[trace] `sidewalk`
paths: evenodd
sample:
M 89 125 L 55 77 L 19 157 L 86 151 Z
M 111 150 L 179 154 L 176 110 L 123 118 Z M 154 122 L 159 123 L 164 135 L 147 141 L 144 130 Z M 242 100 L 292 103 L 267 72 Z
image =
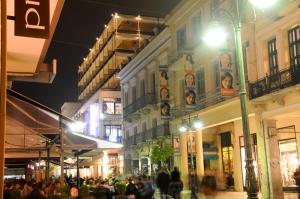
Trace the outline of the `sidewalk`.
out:
M 246 192 L 218 192 L 214 199 L 247 199 L 247 195 Z M 284 193 L 284 198 L 287 199 L 298 199 L 298 197 L 297 193 Z M 182 199 L 189 199 L 189 196 L 190 192 L 188 191 L 183 191 L 182 194 Z M 160 199 L 160 194 L 158 190 L 157 190 L 155 194 L 155 199 Z M 200 199 L 205 199 L 205 196 L 201 194 L 199 194 L 198 197 Z

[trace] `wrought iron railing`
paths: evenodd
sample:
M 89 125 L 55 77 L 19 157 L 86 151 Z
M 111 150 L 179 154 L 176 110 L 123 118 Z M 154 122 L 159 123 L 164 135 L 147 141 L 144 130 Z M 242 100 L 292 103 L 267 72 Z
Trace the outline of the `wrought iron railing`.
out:
M 169 123 L 165 123 L 154 128 L 148 129 L 147 131 L 139 133 L 134 136 L 135 135 L 127 137 L 124 142 L 125 147 L 127 147 L 138 144 L 155 139 L 159 137 L 168 136 L 170 135 Z
M 268 75 L 264 78 L 260 79 L 253 83 L 249 83 L 249 97 L 250 99 L 254 99 L 265 95 L 279 90 L 288 87 L 295 85 L 300 83 L 300 73 L 299 66 L 295 66 L 288 68 L 284 69 L 273 75 Z
M 140 109 L 145 107 L 146 106 L 150 104 L 156 104 L 157 102 L 156 94 L 154 93 L 149 93 L 144 96 L 138 99 L 134 102 L 131 104 L 124 107 L 123 112 L 123 116 L 125 119 L 128 115 L 133 113 Z
M 122 143 L 123 140 L 123 136 L 118 136 L 116 137 L 116 141 L 112 141 L 108 135 L 104 135 L 103 139 L 107 141 L 113 142 Z
M 186 107 L 184 105 L 172 108 L 171 112 L 171 116 L 177 118 L 177 117 L 181 117 L 193 111 L 198 111 L 217 104 L 223 102 L 223 101 L 231 99 L 237 96 L 238 96 L 239 93 L 237 89 L 235 89 L 235 91 L 234 95 L 229 97 L 227 96 L 225 97 L 221 95 L 220 88 L 215 89 L 217 90 L 211 92 L 207 92 L 199 97 L 196 101 L 196 106 L 192 108 Z

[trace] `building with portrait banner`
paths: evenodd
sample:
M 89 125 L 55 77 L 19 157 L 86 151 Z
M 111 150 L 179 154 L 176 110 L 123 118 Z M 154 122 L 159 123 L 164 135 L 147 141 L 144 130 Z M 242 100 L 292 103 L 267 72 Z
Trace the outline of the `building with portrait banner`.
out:
M 137 174 L 155 175 L 161 165 L 156 161 L 152 161 L 151 155 L 153 147 L 157 146 L 159 141 L 163 139 L 168 145 L 172 145 L 170 137 L 169 121 L 170 117 L 171 104 L 170 104 L 172 93 L 170 93 L 170 73 L 168 63 L 168 55 L 167 50 L 170 43 L 170 33 L 163 23 L 158 28 L 160 33 L 155 35 L 149 44 L 132 59 L 119 74 L 121 85 L 123 100 L 123 127 L 125 138 L 124 144 L 125 150 L 125 174 L 139 175 Z
M 162 52 L 158 51 L 159 56 L 155 59 L 142 51 L 137 57 L 141 61 L 137 60 L 131 64 L 145 65 L 144 69 L 135 69 L 134 74 L 139 70 L 145 77 L 131 76 L 129 71 L 123 72 L 122 80 L 126 92 L 122 94 L 129 106 L 123 110 L 131 110 L 139 106 L 128 102 L 132 96 L 131 92 L 138 89 L 137 82 L 144 80 L 150 84 L 146 86 L 151 92 L 151 86 L 156 85 L 160 95 L 160 105 L 131 117 L 125 116 L 136 123 L 143 124 L 142 119 L 147 126 L 153 121 L 153 117 L 163 119 L 159 114 L 165 98 L 170 107 L 169 127 L 174 148 L 174 166 L 178 166 L 180 170 L 185 189 L 189 189 L 188 184 L 188 175 L 190 170 L 191 152 L 188 146 L 188 132 L 184 133 L 179 132 L 179 126 L 188 122 L 188 118 L 197 118 L 204 124 L 200 130 L 192 131 L 193 139 L 192 149 L 199 182 L 206 171 L 213 172 L 216 177 L 218 190 L 226 190 L 243 191 L 247 187 L 245 164 L 245 148 L 240 108 L 239 89 L 235 56 L 234 39 L 233 32 L 229 35 L 227 42 L 218 48 L 210 48 L 201 41 L 201 35 L 205 28 L 213 17 L 219 15 L 218 8 L 232 9 L 231 1 L 204 1 L 188 0 L 180 3 L 165 19 L 167 28 L 156 37 L 149 45 L 153 49 L 159 49 L 167 31 L 170 36 L 167 49 Z M 246 81 L 248 85 L 248 96 L 249 122 L 255 171 L 260 191 L 264 198 L 270 197 L 282 198 L 284 190 L 293 190 L 295 186 L 294 173 L 299 166 L 299 110 L 299 93 L 300 35 L 299 20 L 300 12 L 297 1 L 281 2 L 271 11 L 264 13 L 257 11 L 257 17 L 255 23 L 247 23 L 243 25 L 242 36 Z M 167 65 L 168 71 L 168 85 L 167 90 L 158 81 L 157 75 L 160 65 Z M 132 136 L 133 144 L 141 131 L 133 125 L 129 131 L 128 135 Z M 152 60 L 157 72 L 153 75 L 148 65 Z M 157 79 L 155 83 L 151 82 L 154 75 Z M 245 21 L 252 21 L 251 17 L 247 16 Z M 161 61 L 166 54 L 166 61 Z M 229 186 L 227 179 L 232 179 Z M 125 75 L 129 77 L 124 81 Z M 140 155 L 136 154 L 135 159 Z M 135 164 L 141 167 L 140 163 Z

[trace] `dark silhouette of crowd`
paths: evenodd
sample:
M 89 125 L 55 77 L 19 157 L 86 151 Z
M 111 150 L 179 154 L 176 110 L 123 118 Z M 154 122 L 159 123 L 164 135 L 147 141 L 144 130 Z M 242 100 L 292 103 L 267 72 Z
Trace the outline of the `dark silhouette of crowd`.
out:
M 182 190 L 183 190 L 183 184 L 181 180 L 180 179 L 180 174 L 177 167 L 174 168 L 170 176 L 168 169 L 165 167 L 163 167 L 159 172 L 158 174 L 156 184 L 157 182 L 157 187 L 158 187 L 160 191 L 160 195 L 162 199 L 167 197 L 170 196 L 175 199 L 180 199 L 180 195 Z

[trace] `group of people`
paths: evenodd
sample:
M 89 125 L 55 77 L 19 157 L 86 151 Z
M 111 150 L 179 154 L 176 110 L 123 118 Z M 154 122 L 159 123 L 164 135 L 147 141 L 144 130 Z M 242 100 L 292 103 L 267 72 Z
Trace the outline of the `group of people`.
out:
M 183 184 L 181 180 L 180 179 L 180 174 L 177 167 L 175 167 L 171 174 L 169 172 L 167 168 L 165 167 L 164 167 L 159 171 L 156 182 L 158 189 L 159 187 L 161 198 L 168 198 L 166 197 L 170 196 L 175 199 L 179 199 L 180 197 L 181 192 L 183 189 Z
M 62 194 L 62 190 L 59 181 L 50 182 L 46 184 L 47 183 L 39 182 L 35 182 L 34 180 L 27 182 L 23 179 L 18 180 L 14 179 L 15 180 L 5 180 L 4 185 L 4 197 L 2 198 L 9 199 L 37 199 L 54 198 L 57 196 L 61 196 Z

